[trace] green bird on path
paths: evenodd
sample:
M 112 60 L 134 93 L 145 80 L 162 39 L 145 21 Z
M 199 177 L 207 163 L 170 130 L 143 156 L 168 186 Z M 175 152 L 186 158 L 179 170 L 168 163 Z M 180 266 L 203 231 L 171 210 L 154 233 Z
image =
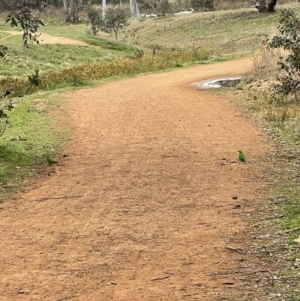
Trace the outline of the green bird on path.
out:
M 238 159 L 243 162 L 247 162 L 247 160 L 245 155 L 240 149 L 238 152 Z
M 47 155 L 44 156 L 46 156 L 46 160 L 49 165 L 58 164 L 59 162 L 52 159 Z

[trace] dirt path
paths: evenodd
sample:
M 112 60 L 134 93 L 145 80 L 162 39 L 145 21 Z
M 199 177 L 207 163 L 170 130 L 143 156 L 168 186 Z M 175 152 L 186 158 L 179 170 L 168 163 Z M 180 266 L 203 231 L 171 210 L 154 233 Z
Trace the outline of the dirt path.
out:
M 60 36 L 56 36 L 45 33 L 41 33 L 41 34 L 38 39 L 40 44 L 63 44 L 81 46 L 90 46 L 89 44 L 82 41 L 77 40 L 65 37 Z M 6 33 L 10 35 L 1 38 L 1 32 L 0 33 L 0 41 L 2 41 L 6 39 L 16 35 L 21 35 L 24 33 L 21 31 L 17 31 L 11 30 L 13 31 L 1 31 L 4 33 Z
M 65 157 L 55 169 L 56 173 L 39 183 L 37 188 L 1 205 L 0 216 L 1 241 L 0 286 L 1 301 L 24 300 L 93 300 L 221 300 L 229 292 L 239 291 L 247 282 L 247 277 L 258 264 L 246 252 L 249 242 L 245 240 L 235 241 L 231 239 L 251 226 L 245 224 L 244 217 L 253 209 L 251 205 L 259 200 L 259 191 L 266 186 L 264 158 L 268 148 L 261 133 L 239 109 L 227 101 L 202 91 L 195 90 L 190 84 L 198 80 L 215 76 L 241 74 L 251 64 L 251 60 L 244 59 L 235 61 L 201 66 L 169 72 L 110 82 L 96 88 L 77 91 L 65 95 L 70 101 L 65 113 L 74 132 L 72 140 L 64 151 Z M 251 161 L 247 165 L 236 161 L 238 149 L 243 149 Z M 251 294 L 255 289 L 251 284 L 246 293 Z

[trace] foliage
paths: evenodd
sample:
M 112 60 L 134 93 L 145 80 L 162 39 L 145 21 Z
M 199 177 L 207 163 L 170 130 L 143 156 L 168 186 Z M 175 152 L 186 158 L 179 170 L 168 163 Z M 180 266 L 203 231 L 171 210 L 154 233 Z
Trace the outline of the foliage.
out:
M 279 83 L 274 85 L 275 91 L 284 95 L 287 95 L 291 93 L 295 95 L 296 97 L 300 87 L 300 18 L 294 11 L 290 10 L 283 10 L 280 16 L 279 21 L 279 28 L 280 36 L 274 36 L 272 40 L 268 43 L 270 48 L 282 48 L 286 51 L 288 51 L 288 54 L 286 58 L 281 56 L 278 64 L 279 64 L 281 72 L 277 77 Z
M 275 12 L 275 8 L 277 3 L 277 0 L 269 0 L 267 4 L 266 1 L 267 0 L 258 0 L 254 6 L 254 7 L 258 9 L 259 12 Z
M 97 10 L 93 8 L 89 8 L 89 10 L 87 16 L 88 17 L 91 28 L 92 35 L 95 36 L 96 36 L 99 31 L 99 24 L 101 23 L 102 19 L 100 13 L 101 15 L 101 11 Z
M 21 95 L 17 93 L 28 93 L 28 86 L 33 86 L 37 87 L 40 83 L 39 70 L 35 70 L 35 74 L 34 72 L 31 76 L 28 76 L 28 81 L 16 81 L 17 84 L 8 86 L 6 86 L 6 91 L 1 95 L 0 96 L 0 135 L 1 137 L 4 133 L 6 128 L 6 124 L 9 124 L 9 118 L 5 111 L 7 110 L 10 111 L 14 108 L 13 103 L 12 105 L 13 97 L 17 95 L 19 96 Z M 2 86 L 2 90 L 5 90 L 4 86 Z
M 40 82 L 39 70 L 35 70 L 35 74 L 34 72 L 31 76 L 28 76 L 28 79 L 31 85 L 39 86 Z
M 35 42 L 38 44 L 39 43 L 38 39 L 39 35 L 38 36 L 37 31 L 40 25 L 45 26 L 44 24 L 39 18 L 32 14 L 31 10 L 30 10 L 26 7 L 24 7 L 18 10 L 14 10 L 8 14 L 6 21 L 6 23 L 9 22 L 12 27 L 16 27 L 20 24 L 22 28 L 23 32 L 23 45 L 24 47 L 28 47 L 28 42 L 31 41 Z
M 2 45 L 0 45 L 0 58 L 4 58 L 8 49 L 6 46 Z
M 120 30 L 121 29 L 127 25 L 128 25 L 128 20 L 130 16 L 129 11 L 121 6 L 116 6 L 118 7 L 111 7 L 106 10 L 106 12 L 105 17 L 100 16 L 100 12 L 92 9 L 88 12 L 88 18 L 91 24 L 91 29 L 93 34 L 95 35 L 97 34 L 99 30 L 110 34 L 111 36 L 113 32 L 116 39 L 117 41 L 118 37 L 118 34 Z
M 8 99 L 8 95 L 12 94 L 11 93 L 10 91 L 7 91 L 1 95 L 0 96 L 0 135 L 1 137 L 4 133 L 6 128 L 6 124 L 10 122 L 8 120 L 8 116 L 5 112 L 5 110 L 11 111 L 12 107 L 13 109 L 12 100 L 10 99 Z
M 19 23 L 23 30 L 23 46 L 28 47 L 28 39 L 33 40 L 38 43 L 37 36 L 37 30 L 40 24 L 44 26 L 42 21 L 38 18 L 33 15 L 30 10 L 25 7 L 18 10 L 14 10 L 9 14 L 5 23 L 10 22 L 11 27 L 18 26 Z M 8 116 L 5 112 L 5 110 L 11 111 L 13 107 L 12 102 L 12 98 L 7 97 L 12 94 L 11 90 L 7 89 L 4 94 L 0 95 L 0 136 L 4 134 L 6 128 L 6 124 L 9 123 Z M 29 82 L 33 85 L 38 86 L 39 84 L 39 70 L 36 70 L 35 73 L 28 77 Z M 6 46 L 0 45 L 0 57 L 4 57 L 8 48 Z M 14 89 L 18 90 L 23 87 L 14 87 Z

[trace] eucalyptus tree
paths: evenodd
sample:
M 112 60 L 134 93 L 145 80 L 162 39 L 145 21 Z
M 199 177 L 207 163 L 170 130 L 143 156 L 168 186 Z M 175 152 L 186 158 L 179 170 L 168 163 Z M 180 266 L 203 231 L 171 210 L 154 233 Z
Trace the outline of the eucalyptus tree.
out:
M 266 2 L 266 0 L 258 0 L 254 6 L 259 12 L 275 12 L 275 8 L 277 3 L 277 0 L 270 0 Z
M 78 13 L 79 11 L 79 7 L 82 6 L 82 1 L 80 0 L 63 0 L 63 4 L 65 16 L 65 20 L 63 21 L 67 22 L 78 23 L 79 21 Z

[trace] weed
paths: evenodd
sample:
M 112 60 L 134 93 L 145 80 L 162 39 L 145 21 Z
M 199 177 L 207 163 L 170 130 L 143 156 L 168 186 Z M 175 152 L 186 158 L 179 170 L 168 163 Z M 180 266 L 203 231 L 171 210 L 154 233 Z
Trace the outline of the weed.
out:
M 278 27 L 280 34 L 279 36 L 274 36 L 269 45 L 272 48 L 281 48 L 289 52 L 286 58 L 282 57 L 279 58 L 279 65 L 282 72 L 277 76 L 278 83 L 274 85 L 274 89 L 279 93 L 281 93 L 285 95 L 294 94 L 295 98 L 297 98 L 300 85 L 300 61 L 299 57 L 300 49 L 299 43 L 300 35 L 300 29 L 299 24 L 300 20 L 300 16 L 296 14 L 294 10 L 283 10 L 280 16 L 279 21 L 279 25 Z

